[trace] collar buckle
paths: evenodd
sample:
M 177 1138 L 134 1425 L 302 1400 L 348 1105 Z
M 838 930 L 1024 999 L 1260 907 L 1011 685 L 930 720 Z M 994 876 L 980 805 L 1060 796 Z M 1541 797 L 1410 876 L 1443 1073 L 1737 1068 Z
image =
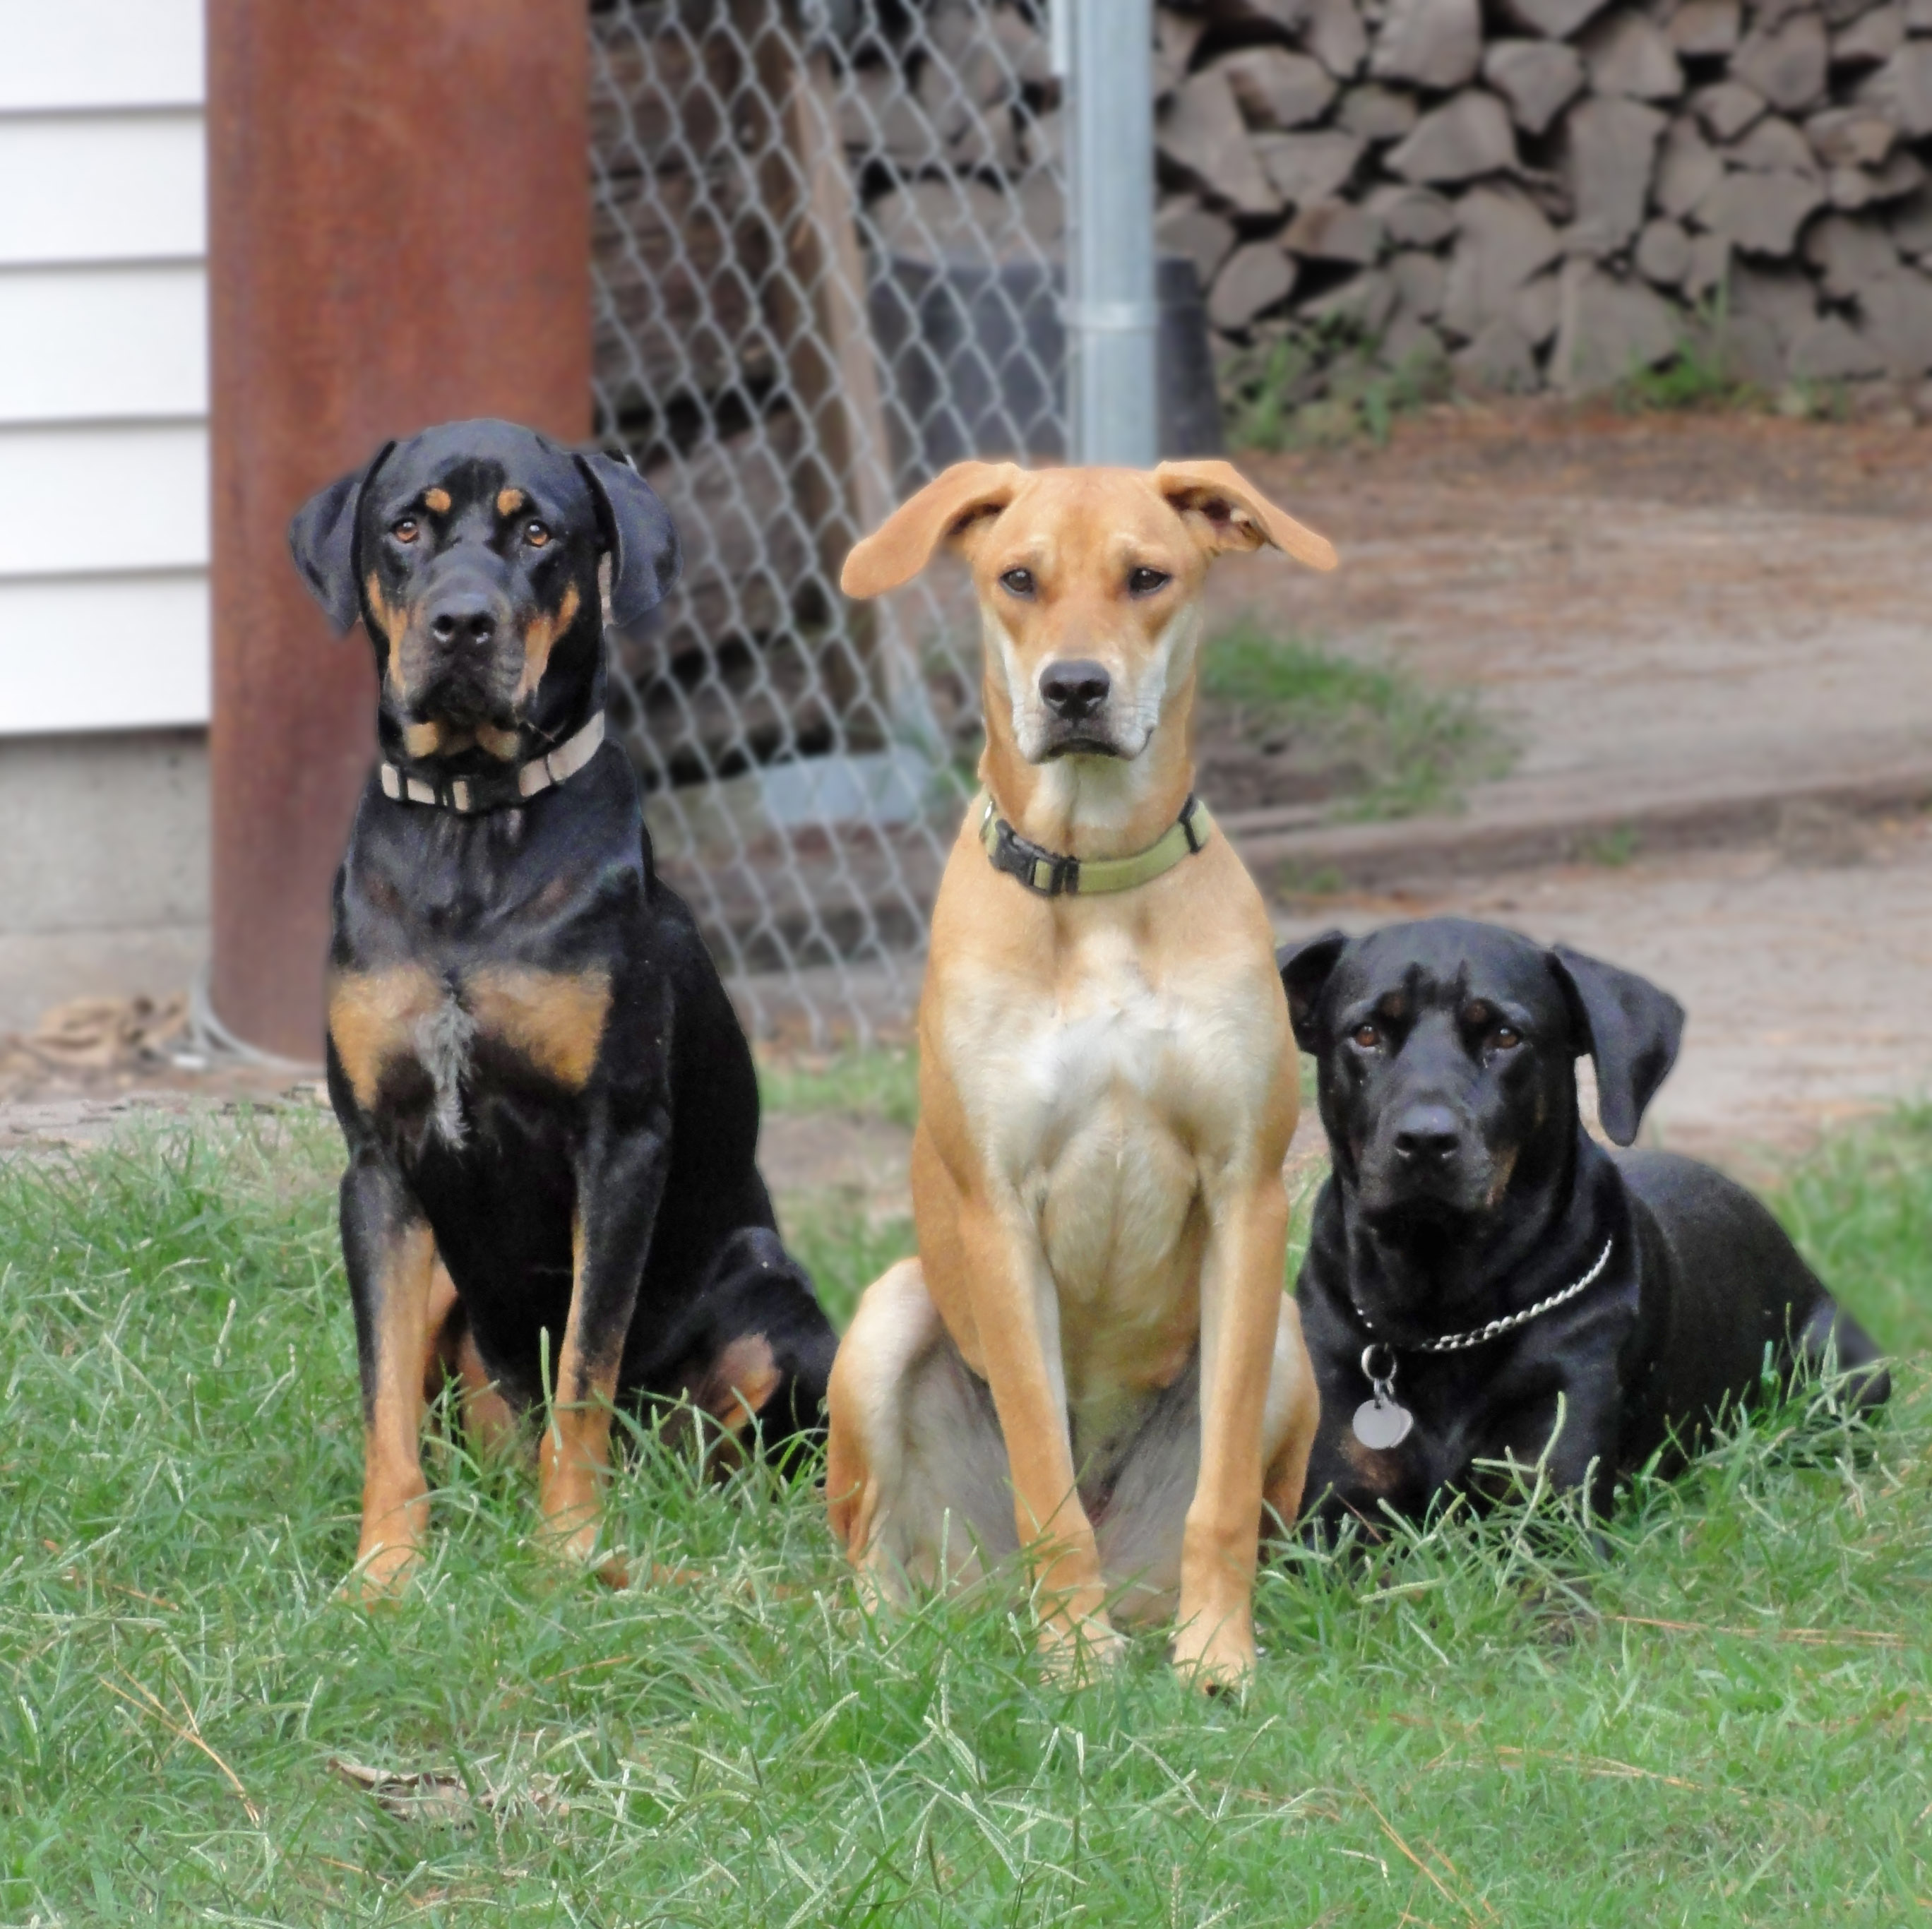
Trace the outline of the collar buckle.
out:
M 1151 881 L 1206 846 L 1212 833 L 1212 819 L 1205 806 L 1190 794 L 1176 820 L 1151 846 L 1124 858 L 1085 860 L 1048 850 L 1020 836 L 1010 824 L 998 816 L 989 793 L 980 814 L 979 839 L 993 868 L 1012 876 L 1028 890 L 1040 896 L 1104 895 L 1126 890 Z

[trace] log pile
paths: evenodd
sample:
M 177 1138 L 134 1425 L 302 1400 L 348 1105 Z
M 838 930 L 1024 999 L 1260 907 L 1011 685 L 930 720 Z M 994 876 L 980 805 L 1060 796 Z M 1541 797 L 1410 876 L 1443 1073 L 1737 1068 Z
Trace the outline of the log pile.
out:
M 591 10 L 595 377 L 600 434 L 626 446 L 668 505 L 685 538 L 685 572 L 647 634 L 627 639 L 622 660 L 641 710 L 626 723 L 648 788 L 694 784 L 802 756 L 880 748 L 890 737 L 890 693 L 872 644 L 871 614 L 836 596 L 837 570 L 853 539 L 890 508 L 890 466 L 881 461 L 869 496 L 853 446 L 917 447 L 920 418 L 892 389 L 868 405 L 849 376 L 866 355 L 865 292 L 892 260 L 959 256 L 996 266 L 1055 244 L 1061 215 L 1047 159 L 1058 138 L 1058 104 L 1036 0 L 934 0 L 914 7 L 844 9 L 842 30 L 826 40 L 804 32 L 791 0 L 602 0 Z
M 1671 359 L 1699 340 L 1719 352 L 1729 376 L 1768 387 L 1886 378 L 1918 383 L 1932 368 L 1932 0 L 1198 0 L 1157 13 L 1160 242 L 1195 260 L 1224 349 L 1252 348 L 1293 330 L 1340 325 L 1373 342 L 1387 365 L 1446 358 L 1465 384 L 1487 389 L 1590 391 Z

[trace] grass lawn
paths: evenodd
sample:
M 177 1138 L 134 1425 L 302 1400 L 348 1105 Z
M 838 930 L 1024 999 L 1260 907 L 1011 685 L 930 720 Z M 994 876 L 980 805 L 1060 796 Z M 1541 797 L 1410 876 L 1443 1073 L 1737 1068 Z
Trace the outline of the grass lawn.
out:
M 1336 781 L 1334 814 L 1343 820 L 1386 818 L 1460 808 L 1467 785 L 1505 774 L 1514 760 L 1514 750 L 1471 692 L 1432 690 L 1401 668 L 1364 663 L 1292 637 L 1280 637 L 1250 617 L 1211 638 L 1203 655 L 1200 680 L 1204 728 L 1232 716 L 1240 736 L 1257 743 L 1275 739 L 1308 765 L 1328 770 Z M 1205 760 L 1211 777 L 1215 752 L 1209 751 Z
M 1022 1617 L 956 1602 L 874 1624 L 860 1614 L 808 1486 L 784 1490 L 756 1470 L 719 1490 L 652 1448 L 616 1488 L 621 1537 L 658 1580 L 627 1594 L 552 1575 L 530 1549 L 528 1481 L 441 1448 L 436 1552 L 424 1584 L 403 1605 L 366 1612 L 334 1597 L 353 1551 L 360 1467 L 351 1324 L 332 1221 L 337 1142 L 324 1120 L 141 1142 L 62 1166 L 0 1170 L 0 1339 L 8 1426 L 0 1446 L 0 1922 L 220 1923 L 1390 1924 L 1898 1924 L 1932 1918 L 1932 1114 L 1904 1114 L 1830 1145 L 1790 1182 L 1780 1209 L 1842 1295 L 1908 1363 L 1891 1419 L 1862 1442 L 1826 1420 L 1800 1449 L 1790 1412 L 1743 1432 L 1672 1488 L 1640 1485 L 1614 1524 L 1615 1558 L 1555 1567 L 1520 1514 L 1476 1526 L 1454 1520 L 1377 1560 L 1292 1557 L 1261 1584 L 1262 1672 L 1246 1702 L 1205 1702 L 1174 1683 L 1152 1639 L 1115 1678 L 1080 1690 L 1040 1683 Z M 794 1233 L 840 1310 L 906 1234 L 841 1222 L 833 1210 Z M 358 1786 L 338 1764 L 422 1780 Z

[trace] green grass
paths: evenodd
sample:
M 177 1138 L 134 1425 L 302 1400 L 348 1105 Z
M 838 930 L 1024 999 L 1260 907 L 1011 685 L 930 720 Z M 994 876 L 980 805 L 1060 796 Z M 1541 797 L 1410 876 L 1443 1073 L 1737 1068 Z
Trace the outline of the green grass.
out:
M 1509 745 L 1471 692 L 1432 689 L 1400 668 L 1365 663 L 1292 638 L 1280 638 L 1249 619 L 1210 638 L 1204 654 L 1199 686 L 1205 702 L 1237 708 L 1243 734 L 1256 740 L 1287 737 L 1291 754 L 1341 772 L 1337 815 L 1354 818 L 1393 818 L 1458 808 L 1466 784 L 1502 775 L 1511 761 Z
M 1414 356 L 1393 369 L 1377 359 L 1378 343 L 1353 321 L 1337 318 L 1312 325 L 1298 324 L 1230 358 L 1218 374 L 1225 426 L 1232 448 L 1268 450 L 1332 448 L 1364 439 L 1385 445 L 1395 420 L 1446 395 L 1450 387 L 1448 366 L 1438 357 Z
M 830 1054 L 764 1058 L 758 1066 L 761 1101 L 767 1110 L 794 1114 L 838 1112 L 886 1120 L 910 1129 L 917 1114 L 917 1060 L 911 1046 L 846 1048 Z
M 359 1458 L 351 1327 L 332 1226 L 332 1134 L 306 1123 L 141 1141 L 63 1165 L 0 1169 L 0 1335 L 8 1426 L 0 1455 L 0 1922 L 274 1924 L 1900 1924 L 1926 1910 L 1932 1696 L 1932 1382 L 1913 1363 L 1892 1419 L 1864 1442 L 1829 1421 L 1795 1454 L 1784 1415 L 1758 1421 L 1672 1486 L 1639 1484 L 1599 1568 L 1557 1521 L 1532 1538 L 1521 1514 L 1443 1524 L 1374 1562 L 1300 1556 L 1268 1571 L 1258 1592 L 1264 1667 L 1246 1702 L 1203 1702 L 1174 1684 L 1152 1638 L 1114 1679 L 1081 1690 L 1040 1681 L 1024 1617 L 994 1604 L 946 1603 L 874 1623 L 860 1612 L 810 1492 L 753 1471 L 718 1489 L 652 1448 L 614 1490 L 620 1538 L 672 1574 L 626 1594 L 552 1576 L 532 1550 L 526 1480 L 440 1448 L 434 1558 L 412 1599 L 370 1613 L 334 1598 L 353 1551 Z M 1932 1113 L 1912 1112 L 1834 1142 L 1794 1178 L 1779 1205 L 1846 1300 L 1894 1346 L 1931 1345 Z M 841 1301 L 904 1238 L 828 1219 L 797 1235 Z M 450 1775 L 430 1814 L 393 1814 L 331 1762 Z
M 1678 346 L 1672 356 L 1658 368 L 1633 369 L 1616 386 L 1616 398 L 1618 407 L 1626 412 L 1652 410 L 1668 412 L 1744 409 L 1763 406 L 1768 399 L 1760 389 L 1740 377 L 1728 344 L 1729 313 L 1727 291 L 1721 290 L 1699 305 L 1689 323 L 1680 331 Z

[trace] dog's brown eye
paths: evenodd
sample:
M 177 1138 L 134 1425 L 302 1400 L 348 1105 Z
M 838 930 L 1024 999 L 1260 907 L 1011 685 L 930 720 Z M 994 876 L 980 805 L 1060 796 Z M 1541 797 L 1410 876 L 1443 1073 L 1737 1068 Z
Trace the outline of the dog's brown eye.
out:
M 1491 1034 L 1490 1042 L 1497 1048 L 1503 1050 L 1514 1049 L 1522 1042 L 1521 1034 L 1513 1027 L 1506 1024 L 1499 1026 Z
M 547 545 L 551 540 L 551 533 L 542 521 L 531 520 L 524 529 L 524 538 L 531 546 L 539 548 Z
M 1130 594 L 1137 598 L 1150 596 L 1165 587 L 1172 580 L 1171 574 L 1148 567 L 1137 567 L 1130 572 L 1127 585 Z
M 1350 1035 L 1352 1042 L 1363 1049 L 1372 1048 L 1379 1043 L 1381 1035 L 1378 1028 L 1372 1023 L 1365 1022 L 1355 1028 Z
M 419 532 L 419 524 L 416 518 L 406 517 L 400 519 L 392 526 L 390 533 L 398 542 L 406 544 L 415 542 Z
M 1009 593 L 1018 598 L 1030 599 L 1034 596 L 1036 586 L 1032 572 L 1025 568 L 1014 568 L 1004 573 L 998 579 L 1001 585 Z

